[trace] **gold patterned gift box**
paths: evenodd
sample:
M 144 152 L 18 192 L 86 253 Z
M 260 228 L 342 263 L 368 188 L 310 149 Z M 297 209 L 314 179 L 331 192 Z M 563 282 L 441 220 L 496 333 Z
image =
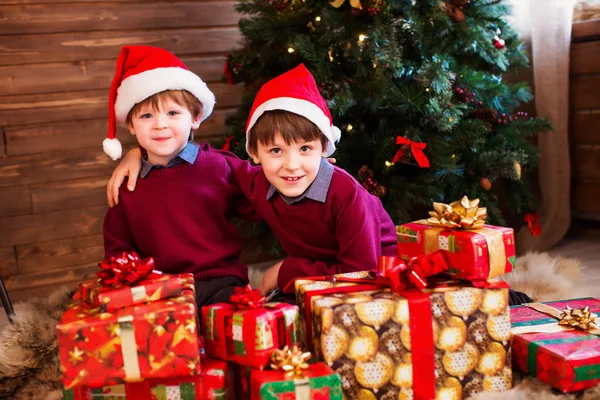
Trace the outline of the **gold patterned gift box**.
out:
M 317 358 L 327 362 L 341 377 L 346 399 L 462 399 L 481 391 L 504 391 L 512 386 L 509 307 L 507 288 L 482 289 L 470 287 L 455 287 L 426 292 L 411 290 L 398 294 L 384 290 L 326 295 L 314 300 L 312 307 L 312 322 L 315 340 L 314 345 Z

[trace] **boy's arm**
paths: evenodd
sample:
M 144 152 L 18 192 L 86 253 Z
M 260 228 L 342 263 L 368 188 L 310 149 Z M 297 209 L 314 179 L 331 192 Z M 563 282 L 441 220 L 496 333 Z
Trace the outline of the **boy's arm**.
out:
M 354 197 L 342 207 L 335 218 L 335 230 L 339 246 L 338 258 L 332 262 L 327 262 L 298 257 L 287 257 L 280 266 L 277 283 L 279 288 L 285 288 L 288 283 L 294 279 L 299 277 L 328 275 L 367 270 L 375 272 L 381 250 L 381 228 L 379 216 L 369 205 L 363 193 L 356 191 Z
M 130 150 L 121 162 L 116 167 L 107 185 L 107 196 L 109 207 L 113 207 L 119 203 L 119 189 L 128 175 L 127 189 L 130 191 L 134 191 L 136 185 L 136 181 L 141 171 L 141 161 L 142 153 L 140 147 Z
M 109 209 L 105 217 L 103 227 L 103 231 L 105 254 L 105 258 L 109 258 L 112 256 L 118 257 L 124 252 L 131 252 L 136 251 L 134 243 L 124 211 L 124 206 L 121 204 Z

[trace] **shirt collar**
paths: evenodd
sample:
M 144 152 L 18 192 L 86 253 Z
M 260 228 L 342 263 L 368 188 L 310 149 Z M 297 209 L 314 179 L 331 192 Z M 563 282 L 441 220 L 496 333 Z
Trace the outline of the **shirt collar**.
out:
M 176 165 L 182 162 L 186 162 L 190 164 L 194 163 L 197 157 L 199 149 L 194 143 L 188 142 L 187 144 L 179 154 L 169 161 L 166 166 L 152 164 L 142 157 L 142 167 L 140 173 L 141 178 L 145 178 L 149 174 L 152 169 L 157 168 L 168 168 Z
M 299 202 L 305 198 L 308 198 L 323 203 L 325 203 L 332 178 L 334 167 L 326 159 L 322 158 L 317 175 L 312 183 L 306 191 L 300 195 L 295 197 L 288 197 L 280 194 L 283 200 L 289 205 Z M 270 185 L 267 195 L 267 200 L 270 200 L 277 190 L 273 185 Z

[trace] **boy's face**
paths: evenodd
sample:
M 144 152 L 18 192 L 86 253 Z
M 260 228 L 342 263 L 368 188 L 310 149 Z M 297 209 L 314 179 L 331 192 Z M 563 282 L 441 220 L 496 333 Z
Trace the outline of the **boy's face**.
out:
M 295 142 L 287 145 L 279 132 L 276 132 L 273 142 L 268 145 L 258 142 L 257 147 L 257 154 L 251 156 L 256 164 L 261 164 L 265 175 L 268 181 L 282 194 L 289 197 L 295 197 L 304 193 L 316 178 L 322 157 L 326 156 L 326 152 L 322 147 L 320 139 L 307 142 Z
M 148 152 L 148 161 L 153 164 L 165 165 L 179 153 L 186 146 L 191 130 L 196 129 L 200 126 L 201 114 L 196 117 L 192 116 L 187 108 L 178 104 L 171 100 L 161 101 L 159 110 L 154 110 L 151 105 L 145 105 L 136 113 L 132 115 L 131 122 L 128 127 L 131 134 L 135 135 L 139 144 Z

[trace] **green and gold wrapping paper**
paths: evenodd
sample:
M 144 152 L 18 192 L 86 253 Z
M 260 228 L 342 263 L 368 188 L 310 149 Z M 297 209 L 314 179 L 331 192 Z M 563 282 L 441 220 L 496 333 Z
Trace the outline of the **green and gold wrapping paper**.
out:
M 507 289 L 481 289 L 469 287 L 445 288 L 445 292 L 416 293 L 417 298 L 425 296 L 427 307 L 414 308 L 407 297 L 382 290 L 328 295 L 314 300 L 312 307 L 316 357 L 326 362 L 341 376 L 344 393 L 348 399 L 409 399 L 416 398 L 461 399 L 484 390 L 503 391 L 512 387 L 510 332 Z M 431 325 L 433 342 L 418 344 L 417 349 L 411 347 L 423 336 L 423 330 L 413 338 L 411 328 L 418 317 L 422 326 Z M 428 371 L 432 382 L 422 381 L 423 369 L 413 378 L 413 374 L 419 365 L 430 365 L 434 371 Z M 418 315 L 412 315 L 410 309 L 425 311 Z M 418 376 L 418 388 L 414 384 Z

